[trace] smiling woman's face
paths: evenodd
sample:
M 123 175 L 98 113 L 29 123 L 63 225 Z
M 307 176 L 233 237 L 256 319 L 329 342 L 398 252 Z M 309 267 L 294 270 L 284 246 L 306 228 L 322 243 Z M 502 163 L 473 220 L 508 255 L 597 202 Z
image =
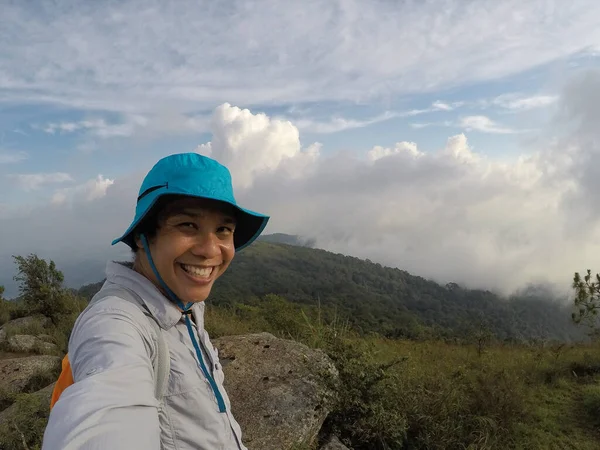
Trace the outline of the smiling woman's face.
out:
M 155 266 L 163 280 L 183 303 L 204 301 L 208 296 L 216 279 L 222 275 L 228 267 L 235 254 L 234 240 L 235 220 L 233 209 L 214 201 L 195 198 L 177 199 L 165 206 L 157 221 L 158 228 L 155 235 L 150 239 L 149 246 Z M 157 287 L 161 288 L 151 268 L 144 251 L 137 252 L 134 268 L 153 282 Z M 138 237 L 135 242 L 141 248 L 142 242 Z

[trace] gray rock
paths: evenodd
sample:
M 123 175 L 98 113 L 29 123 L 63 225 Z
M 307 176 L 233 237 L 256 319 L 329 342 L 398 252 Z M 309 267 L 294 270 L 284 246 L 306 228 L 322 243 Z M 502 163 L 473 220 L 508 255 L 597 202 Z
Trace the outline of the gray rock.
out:
M 57 353 L 58 348 L 55 344 L 47 342 L 44 342 L 38 339 L 38 340 L 36 344 L 38 352 L 45 355 L 53 355 Z
M 5 329 L 8 327 L 25 327 L 34 326 L 38 324 L 43 328 L 47 327 L 51 325 L 51 321 L 48 317 L 38 314 L 37 315 L 29 316 L 16 319 L 10 321 L 4 324 L 0 329 Z
M 45 342 L 49 342 L 52 343 L 53 341 L 53 340 L 52 336 L 45 334 L 39 334 L 41 335 L 37 335 L 37 338 Z
M 26 335 L 15 335 L 8 338 L 9 350 L 13 352 L 30 352 L 37 351 L 46 354 L 53 353 L 58 347 L 54 344 L 47 342 L 45 342 L 37 337 Z
M 12 393 L 17 393 L 22 391 L 39 373 L 52 371 L 60 369 L 61 358 L 57 356 L 43 355 L 37 355 L 28 357 L 0 360 L 0 390 Z
M 36 315 L 15 319 L 10 321 L 6 323 L 0 327 L 0 341 L 5 341 L 6 339 L 8 329 L 24 329 L 35 326 L 42 329 L 47 327 L 51 325 L 51 321 L 48 317 L 41 315 Z
M 267 332 L 249 335 L 224 337 L 214 340 L 225 374 L 225 386 L 232 404 L 232 411 L 242 427 L 244 444 L 251 450 L 278 450 L 290 448 L 295 445 L 313 443 L 328 413 L 334 394 L 327 382 L 337 380 L 337 370 L 324 352 L 312 349 L 295 341 L 279 339 Z
M 8 341 L 10 351 L 15 352 L 28 352 L 32 351 L 35 347 L 38 339 L 34 336 L 26 335 L 14 335 L 9 338 Z
M 320 449 L 321 450 L 349 450 L 337 437 L 332 435 L 327 441 Z

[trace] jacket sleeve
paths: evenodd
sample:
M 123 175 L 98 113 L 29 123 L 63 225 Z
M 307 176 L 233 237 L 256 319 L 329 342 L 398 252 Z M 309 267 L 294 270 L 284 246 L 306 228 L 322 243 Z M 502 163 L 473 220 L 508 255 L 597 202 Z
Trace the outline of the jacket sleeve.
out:
M 75 382 L 64 391 L 51 412 L 44 435 L 42 450 L 114 450 L 137 449 L 160 450 L 160 431 L 158 415 L 158 403 L 154 396 L 153 371 L 151 357 L 154 347 L 143 321 L 148 321 L 138 307 L 115 297 L 111 297 L 90 307 L 82 313 L 76 322 L 69 343 L 69 357 Z

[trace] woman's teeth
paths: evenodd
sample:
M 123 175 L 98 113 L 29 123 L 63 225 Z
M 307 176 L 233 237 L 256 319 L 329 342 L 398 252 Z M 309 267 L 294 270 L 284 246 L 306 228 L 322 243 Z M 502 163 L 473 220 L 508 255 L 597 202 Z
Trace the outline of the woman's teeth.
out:
M 214 267 L 203 267 L 195 266 L 191 265 L 181 264 L 181 267 L 187 272 L 195 276 L 200 277 L 207 278 L 211 275 L 213 268 Z

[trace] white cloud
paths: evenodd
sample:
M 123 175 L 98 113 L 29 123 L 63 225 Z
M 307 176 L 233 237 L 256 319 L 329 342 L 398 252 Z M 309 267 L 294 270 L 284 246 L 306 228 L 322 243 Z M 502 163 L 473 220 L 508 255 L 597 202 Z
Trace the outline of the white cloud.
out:
M 135 135 L 143 135 L 147 136 L 159 134 L 201 132 L 206 130 L 209 120 L 203 116 L 185 116 L 179 113 L 162 111 L 151 115 L 128 114 L 123 116 L 121 121 L 111 123 L 102 118 L 98 118 L 73 122 L 49 123 L 42 127 L 33 124 L 33 128 L 40 129 L 49 134 L 63 133 L 72 133 L 78 131 L 87 131 L 89 136 L 103 139 L 119 137 L 127 137 Z
M 56 190 L 51 199 L 51 204 L 56 205 L 72 204 L 75 202 L 90 202 L 101 198 L 105 196 L 109 187 L 114 184 L 114 180 L 106 178 L 100 174 L 95 178 L 89 180 L 82 184 L 67 188 Z
M 9 174 L 8 178 L 16 181 L 19 187 L 28 191 L 37 189 L 45 185 L 69 182 L 73 181 L 73 179 L 69 174 L 61 172 L 55 172 L 53 173 L 41 173 L 19 174 Z
M 472 130 L 481 132 L 485 133 L 500 134 L 511 134 L 519 132 L 512 129 L 498 124 L 487 117 L 480 115 L 475 116 L 467 116 L 460 119 L 459 126 L 464 128 L 468 130 L 468 131 Z
M 436 124 L 429 122 L 425 123 L 410 123 L 409 125 L 411 128 L 418 129 L 426 128 L 432 126 Z
M 312 0 L 293 4 L 274 2 L 257 9 L 250 0 L 222 2 L 205 9 L 192 2 L 181 2 L 174 10 L 164 3 L 139 0 L 75 6 L 43 0 L 39 3 L 15 2 L 3 6 L 3 34 L 11 44 L 0 48 L 0 102 L 34 103 L 45 102 L 76 107 L 139 114 L 165 107 L 186 111 L 211 108 L 226 101 L 246 105 L 287 104 L 326 101 L 387 101 L 399 95 L 442 89 L 514 75 L 577 54 L 594 52 L 600 39 L 600 29 L 597 25 L 600 4 L 592 0 L 582 0 L 566 9 L 559 0 L 529 2 L 484 0 L 465 6 L 462 0 L 435 2 L 344 1 Z
M 0 150 L 0 164 L 8 164 L 17 163 L 28 159 L 28 154 L 23 151 L 4 151 Z
M 212 121 L 213 138 L 211 142 L 199 146 L 196 151 L 216 159 L 230 168 L 231 172 L 235 175 L 234 181 L 236 185 L 245 188 L 250 187 L 257 174 L 271 172 L 284 167 L 290 177 L 300 176 L 303 172 L 319 154 L 319 146 L 315 145 L 303 150 L 300 143 L 298 130 L 291 122 L 278 119 L 271 119 L 263 113 L 253 114 L 247 109 L 241 109 L 228 104 L 224 104 L 216 108 Z
M 128 117 L 127 121 L 123 123 L 108 123 L 103 119 L 84 120 L 76 122 L 70 122 L 50 123 L 43 127 L 43 131 L 50 134 L 55 134 L 56 132 L 65 133 L 72 133 L 81 130 L 89 130 L 92 135 L 102 138 L 132 136 L 136 127 L 144 127 L 148 121 L 144 117 L 132 115 Z
M 447 127 L 461 127 L 463 126 L 459 123 L 458 123 L 448 120 L 440 122 L 435 122 L 413 123 L 408 124 L 411 128 L 418 129 L 426 128 L 434 126 Z
M 450 104 L 439 101 L 434 101 L 430 107 L 423 109 L 415 109 L 398 113 L 398 117 L 412 117 L 420 115 L 429 113 L 442 111 L 446 112 L 448 111 L 452 111 L 464 105 L 464 102 L 454 102 Z
M 515 111 L 526 111 L 546 107 L 556 103 L 558 96 L 552 95 L 521 96 L 517 94 L 505 94 L 490 100 L 492 105 Z
M 380 146 L 376 146 L 371 149 L 367 154 L 368 159 L 371 161 L 375 161 L 384 157 L 389 156 L 395 154 L 404 153 L 411 157 L 418 157 L 424 155 L 417 148 L 417 144 L 413 142 L 408 142 L 407 141 L 396 143 L 395 148 L 385 148 Z
M 456 107 L 454 106 L 440 101 L 436 101 L 432 104 L 432 108 L 439 110 L 446 111 L 450 111 L 454 109 Z
M 334 133 L 350 129 L 361 128 L 377 123 L 389 120 L 396 117 L 399 117 L 401 114 L 395 112 L 387 111 L 372 118 L 363 120 L 347 119 L 340 117 L 333 117 L 327 122 L 320 122 L 309 119 L 301 119 L 294 121 L 295 126 L 302 131 L 317 133 Z
M 81 130 L 92 130 L 100 135 L 108 128 L 120 125 L 109 125 L 102 119 L 95 119 L 91 120 L 84 120 L 76 122 L 71 122 L 49 123 L 42 127 L 41 128 L 43 131 L 49 134 L 56 134 L 57 132 L 61 134 L 72 133 Z M 39 126 L 34 125 L 33 128 L 40 128 Z
M 447 121 L 437 122 L 411 123 L 408 125 L 412 128 L 417 129 L 427 128 L 433 126 L 444 127 L 461 128 L 470 131 L 493 134 L 514 134 L 532 131 L 525 129 L 515 129 L 504 126 L 483 115 L 475 115 L 473 116 L 466 116 L 461 118 L 457 121 L 445 120 Z
M 388 111 L 371 118 L 359 120 L 340 117 L 332 117 L 328 122 L 317 121 L 312 119 L 300 118 L 294 120 L 294 124 L 299 130 L 316 133 L 333 133 L 351 129 L 366 127 L 373 124 L 382 122 L 397 118 L 401 118 L 412 117 L 424 114 L 442 111 L 451 111 L 463 105 L 459 102 L 451 104 L 435 101 L 429 108 L 419 109 L 415 109 L 404 111 Z

